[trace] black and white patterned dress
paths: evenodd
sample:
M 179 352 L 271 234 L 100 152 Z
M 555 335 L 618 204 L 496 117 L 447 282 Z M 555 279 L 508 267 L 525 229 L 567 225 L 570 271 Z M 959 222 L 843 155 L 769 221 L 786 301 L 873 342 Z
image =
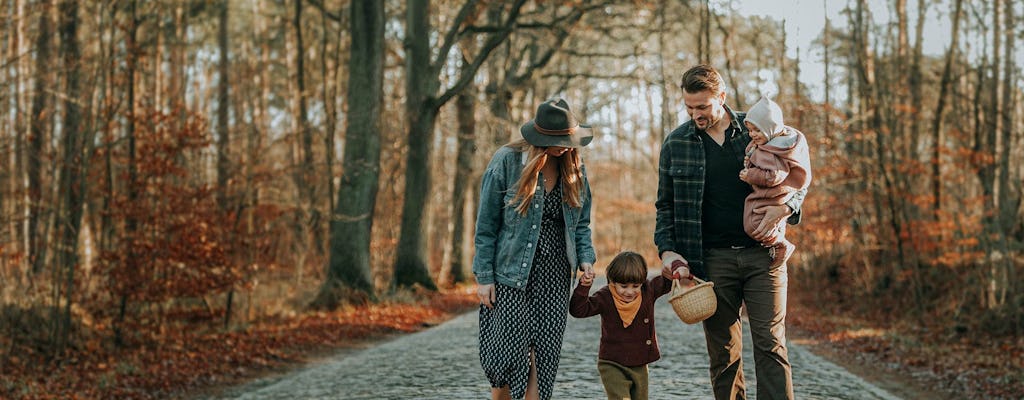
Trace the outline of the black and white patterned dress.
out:
M 563 217 L 561 187 L 560 182 L 549 192 L 545 193 L 541 232 L 525 290 L 520 290 L 496 283 L 496 301 L 493 309 L 480 306 L 480 353 L 481 363 L 492 387 L 509 386 L 513 398 L 524 398 L 529 375 L 529 352 L 532 347 L 535 351 L 540 399 L 550 399 L 554 385 L 566 323 L 571 283 L 571 268 L 566 253 L 565 225 Z

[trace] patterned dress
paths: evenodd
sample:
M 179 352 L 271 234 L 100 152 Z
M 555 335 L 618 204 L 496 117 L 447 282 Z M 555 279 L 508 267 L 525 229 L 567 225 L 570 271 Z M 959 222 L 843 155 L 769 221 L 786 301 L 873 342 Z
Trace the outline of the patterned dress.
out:
M 492 387 L 509 386 L 513 398 L 524 398 L 529 375 L 529 350 L 534 349 L 537 367 L 539 396 L 543 399 L 550 399 L 556 375 L 567 317 L 572 271 L 566 255 L 565 225 L 563 217 L 560 184 L 556 184 L 555 188 L 545 194 L 541 231 L 527 285 L 524 291 L 496 283 L 496 299 L 494 308 L 480 307 L 480 351 L 481 363 Z

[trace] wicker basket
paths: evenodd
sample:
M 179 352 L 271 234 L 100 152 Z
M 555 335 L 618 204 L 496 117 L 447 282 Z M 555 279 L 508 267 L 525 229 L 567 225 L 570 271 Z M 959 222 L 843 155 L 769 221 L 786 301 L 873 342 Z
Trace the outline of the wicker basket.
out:
M 694 324 L 704 320 L 714 314 L 717 308 L 717 300 L 713 288 L 713 282 L 707 282 L 695 277 L 693 278 L 699 284 L 689 288 L 685 288 L 680 284 L 678 279 L 673 280 L 673 284 L 669 301 L 676 313 L 682 321 L 688 324 Z

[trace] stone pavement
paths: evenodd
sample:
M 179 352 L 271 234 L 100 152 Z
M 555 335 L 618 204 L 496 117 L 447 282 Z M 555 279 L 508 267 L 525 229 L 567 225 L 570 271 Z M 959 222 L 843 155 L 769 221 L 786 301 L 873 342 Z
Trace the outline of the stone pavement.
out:
M 478 318 L 475 310 L 428 330 L 402 336 L 369 348 L 342 355 L 335 359 L 311 365 L 305 369 L 284 376 L 266 379 L 226 391 L 220 399 L 489 399 L 489 386 L 479 365 L 477 336 Z M 703 332 L 699 325 L 687 325 L 679 320 L 664 296 L 656 302 L 656 316 L 662 359 L 650 365 L 650 391 L 652 399 L 711 399 Z M 558 399 L 605 399 L 596 367 L 596 357 L 600 333 L 599 316 L 577 320 L 570 315 L 553 398 Z M 790 342 L 790 360 L 793 367 L 795 394 L 798 399 L 894 400 L 899 398 Z M 744 327 L 744 366 L 750 398 L 757 398 L 748 326 Z

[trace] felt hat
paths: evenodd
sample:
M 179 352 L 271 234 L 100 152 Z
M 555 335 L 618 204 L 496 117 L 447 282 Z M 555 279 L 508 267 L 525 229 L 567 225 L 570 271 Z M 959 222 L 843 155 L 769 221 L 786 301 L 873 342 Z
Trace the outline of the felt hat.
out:
M 554 99 L 546 101 L 538 106 L 535 117 L 521 126 L 520 130 L 525 140 L 533 146 L 542 147 L 556 147 L 579 148 L 585 146 L 593 140 L 593 133 L 590 126 L 580 124 L 564 99 Z

